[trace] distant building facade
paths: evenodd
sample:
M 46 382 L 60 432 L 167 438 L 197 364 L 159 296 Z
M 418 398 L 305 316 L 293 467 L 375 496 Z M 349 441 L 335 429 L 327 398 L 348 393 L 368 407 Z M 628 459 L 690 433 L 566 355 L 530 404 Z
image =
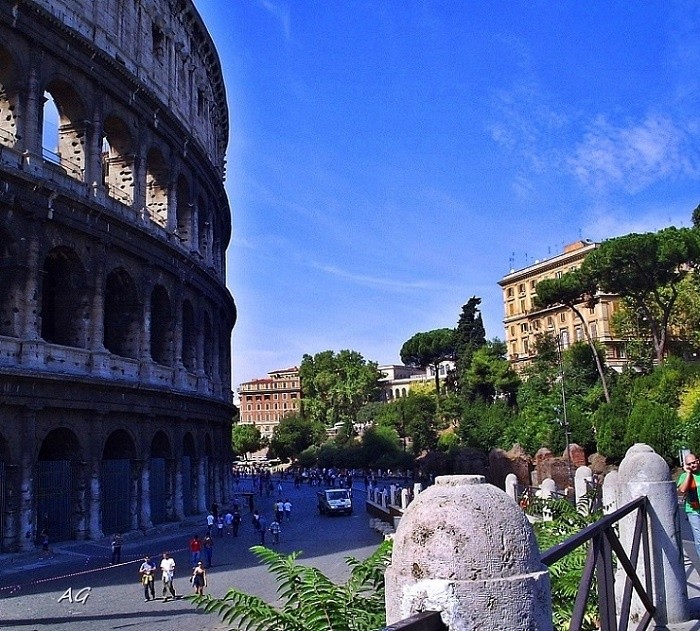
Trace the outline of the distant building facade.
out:
M 384 376 L 379 380 L 380 392 L 379 397 L 381 401 L 388 402 L 407 396 L 413 387 L 427 383 L 433 386 L 435 379 L 435 367 L 420 368 L 402 365 L 383 365 L 378 367 L 379 372 Z M 454 369 L 454 361 L 443 361 L 438 368 L 439 378 L 442 384 L 447 377 L 449 371 Z
M 300 413 L 301 389 L 299 371 L 298 367 L 269 372 L 267 377 L 243 383 L 239 386 L 238 391 L 240 402 L 240 424 L 254 424 L 260 431 L 263 438 L 271 438 L 275 428 L 285 416 Z
M 510 272 L 499 281 L 503 293 L 505 338 L 509 360 L 515 369 L 520 372 L 527 366 L 534 356 L 537 336 L 548 333 L 558 339 L 562 349 L 567 349 L 572 343 L 586 340 L 583 325 L 577 316 L 568 307 L 558 306 L 538 310 L 535 305 L 537 283 L 545 279 L 556 278 L 579 267 L 588 253 L 597 248 L 599 244 L 586 240 L 580 240 L 566 246 L 561 254 L 535 263 L 520 270 Z M 614 338 L 610 329 L 610 319 L 619 304 L 619 297 L 611 294 L 599 294 L 595 305 L 590 308 L 582 304 L 580 310 L 584 317 L 592 338 L 605 348 L 607 365 L 620 371 L 626 363 L 625 345 L 623 340 Z

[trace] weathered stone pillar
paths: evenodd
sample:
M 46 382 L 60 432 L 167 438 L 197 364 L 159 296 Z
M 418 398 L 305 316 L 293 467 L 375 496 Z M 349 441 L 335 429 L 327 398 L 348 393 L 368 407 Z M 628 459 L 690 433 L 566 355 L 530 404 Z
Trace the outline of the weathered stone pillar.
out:
M 89 496 L 90 498 L 88 532 L 88 539 L 95 540 L 101 539 L 104 535 L 101 526 L 101 469 L 99 459 L 94 459 L 90 462 L 89 481 Z
M 687 587 L 680 533 L 680 518 L 676 487 L 671 477 L 667 462 L 647 445 L 639 443 L 632 446 L 627 452 L 619 467 L 619 497 L 620 507 L 641 496 L 646 496 L 649 502 L 647 518 L 650 538 L 652 595 L 656 611 L 654 619 L 657 626 L 683 622 L 689 619 Z M 626 551 L 631 548 L 635 525 L 636 513 L 620 520 L 620 540 Z M 638 598 L 633 597 L 630 612 L 630 622 L 639 622 L 644 613 L 644 608 Z M 625 580 L 621 568 L 615 582 L 617 599 L 621 598 Z M 643 559 L 641 551 L 637 566 L 637 573 L 643 585 L 646 577 L 643 565 Z
M 604 476 L 602 492 L 603 510 L 605 514 L 612 513 L 620 507 L 619 502 L 619 475 L 617 471 L 611 471 Z
M 593 474 L 591 468 L 587 466 L 581 466 L 576 469 L 574 483 L 576 507 L 579 512 L 584 515 L 588 515 L 590 512 L 590 501 L 587 495 L 589 487 L 593 480 Z
M 175 520 L 179 521 L 183 520 L 185 516 L 184 511 L 183 484 L 182 467 L 182 458 L 175 458 L 174 489 L 174 500 L 173 504 L 174 508 L 174 514 Z
M 542 563 L 532 528 L 522 511 L 504 492 L 485 482 L 483 476 L 441 476 L 409 505 L 395 533 L 391 564 L 385 572 L 387 623 L 392 624 L 421 611 L 434 610 L 441 611 L 443 621 L 450 631 L 501 631 L 504 627 L 517 631 L 552 631 L 552 617 L 550 583 L 547 569 Z
M 34 550 L 37 523 L 34 503 L 35 491 L 35 462 L 33 456 L 36 451 L 36 418 L 37 410 L 27 408 L 24 421 L 22 440 L 23 444 L 20 475 L 21 479 L 20 518 L 19 546 L 22 551 L 30 551 Z
M 207 510 L 206 501 L 206 457 L 202 457 L 198 459 L 197 468 L 197 500 L 196 504 L 198 513 L 203 513 Z
M 536 496 L 544 500 L 542 511 L 542 519 L 545 521 L 552 521 L 552 511 L 548 501 L 552 499 L 556 491 L 556 484 L 554 480 L 550 478 L 545 478 L 542 482 L 540 488 L 536 493 Z
M 150 487 L 150 458 L 145 458 L 141 461 L 140 482 L 141 491 L 140 498 L 140 529 L 145 530 L 153 527 L 151 512 Z

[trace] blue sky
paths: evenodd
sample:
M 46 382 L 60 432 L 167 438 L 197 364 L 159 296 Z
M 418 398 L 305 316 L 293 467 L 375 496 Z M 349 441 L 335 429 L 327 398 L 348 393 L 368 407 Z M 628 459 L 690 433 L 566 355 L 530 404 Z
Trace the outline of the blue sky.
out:
M 583 238 L 599 240 L 633 231 L 655 230 L 670 224 L 687 225 L 700 197 L 700 8 L 694 2 L 474 2 L 394 0 L 195 0 L 218 48 L 225 74 L 231 129 L 226 182 L 233 214 L 233 238 L 228 255 L 228 283 L 240 311 L 233 338 L 234 384 L 300 363 L 302 354 L 349 348 L 378 363 L 399 363 L 400 346 L 416 332 L 455 326 L 463 304 L 473 295 L 480 296 L 487 336 L 503 338 L 501 293 L 496 281 L 508 272 L 560 252 L 564 244 Z

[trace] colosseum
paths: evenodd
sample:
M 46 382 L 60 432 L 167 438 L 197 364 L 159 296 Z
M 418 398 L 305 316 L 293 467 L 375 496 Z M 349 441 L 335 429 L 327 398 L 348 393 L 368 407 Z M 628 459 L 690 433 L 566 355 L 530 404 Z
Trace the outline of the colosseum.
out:
M 37 533 L 46 528 L 52 541 L 99 538 L 110 533 L 142 529 L 204 511 L 214 502 L 227 503 L 230 488 L 232 398 L 230 337 L 236 318 L 235 304 L 225 285 L 225 252 L 231 236 L 230 211 L 223 184 L 228 133 L 228 113 L 220 63 L 215 47 L 191 0 L 15 0 L 0 2 L 0 516 L 0 551 L 33 548 Z

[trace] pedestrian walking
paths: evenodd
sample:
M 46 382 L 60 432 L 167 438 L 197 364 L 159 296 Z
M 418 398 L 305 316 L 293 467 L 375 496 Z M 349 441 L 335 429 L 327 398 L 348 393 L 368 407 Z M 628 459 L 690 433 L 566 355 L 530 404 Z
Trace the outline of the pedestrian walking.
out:
M 224 533 L 224 518 L 222 515 L 218 515 L 216 523 L 217 527 L 217 532 L 219 537 L 222 537 Z
M 210 535 L 215 524 L 215 518 L 213 514 L 213 512 L 209 512 L 206 518 L 207 528 L 207 534 Z
M 265 546 L 265 539 L 267 524 L 266 520 L 264 516 L 260 515 L 258 519 L 259 529 L 260 541 L 261 545 Z
M 269 530 L 272 535 L 272 541 L 273 545 L 279 545 L 279 539 L 281 528 L 279 521 L 276 519 L 274 519 L 269 526 Z
M 213 548 L 213 540 L 210 535 L 206 535 L 203 542 L 203 549 L 207 568 L 211 568 L 212 564 Z
M 201 543 L 199 539 L 198 535 L 195 534 L 189 544 L 189 548 L 191 553 L 191 566 L 194 567 L 200 559 L 201 555 Z
M 275 518 L 279 523 L 283 519 L 284 513 L 284 503 L 281 499 L 274 503 L 274 508 Z
M 284 512 L 285 518 L 287 521 L 291 519 L 292 504 L 289 499 L 286 499 L 284 503 Z
M 116 533 L 112 536 L 111 545 L 111 559 L 110 563 L 113 564 L 120 563 L 121 557 L 121 550 L 123 542 L 121 533 Z
M 234 509 L 232 524 L 232 531 L 234 537 L 238 537 L 238 533 L 241 522 L 241 516 L 238 507 Z
M 194 593 L 200 595 L 204 595 L 204 589 L 207 585 L 206 571 L 201 561 L 200 560 L 193 569 L 193 573 L 191 579 L 192 584 L 194 588 Z
M 278 491 L 278 497 L 281 498 L 283 493 L 283 487 L 281 482 L 279 482 L 277 487 Z
M 169 555 L 169 553 L 163 552 L 160 568 L 162 573 L 161 577 L 162 583 L 162 594 L 164 602 L 168 601 L 172 596 L 172 600 L 176 598 L 176 593 L 174 587 L 174 581 L 175 561 Z M 166 595 L 170 593 L 170 597 Z
M 49 545 L 49 538 L 48 533 L 46 529 L 41 531 L 40 536 L 42 548 L 42 556 L 48 556 L 50 552 Z
M 156 565 L 151 561 L 149 556 L 145 556 L 139 570 L 144 591 L 144 601 L 147 602 L 151 600 L 155 600 L 155 595 L 154 576 L 156 569 Z
M 233 513 L 229 510 L 228 510 L 224 517 L 224 522 L 226 530 L 226 535 L 231 535 L 232 533 Z

